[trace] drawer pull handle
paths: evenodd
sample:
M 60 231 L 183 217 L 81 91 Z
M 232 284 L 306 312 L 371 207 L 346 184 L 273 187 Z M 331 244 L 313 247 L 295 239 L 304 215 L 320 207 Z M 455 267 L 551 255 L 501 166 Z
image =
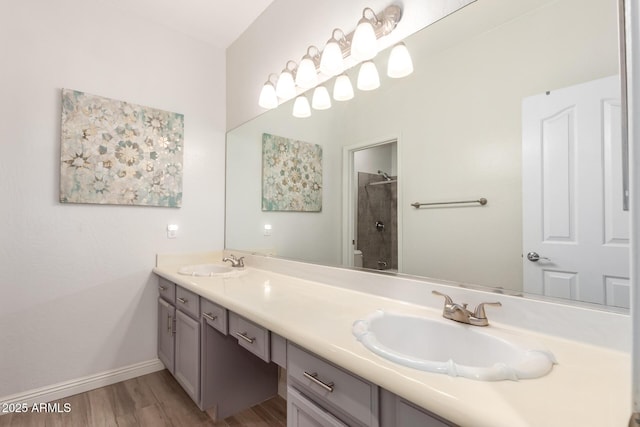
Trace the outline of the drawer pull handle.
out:
M 218 316 L 213 316 L 212 313 L 202 313 L 202 316 L 211 321 L 215 321 L 216 320 Z
M 167 330 L 169 335 L 173 334 L 172 333 L 172 317 L 173 316 L 169 315 L 167 317 Z
M 303 371 L 303 375 L 314 383 L 318 385 L 324 389 L 330 392 L 333 392 L 334 388 L 334 383 L 332 382 L 326 383 L 318 379 L 318 374 L 314 372 L 315 373 L 308 373 L 307 371 Z
M 253 344 L 255 340 L 255 337 L 253 338 L 248 337 L 246 332 L 241 332 L 243 333 L 237 332 L 234 334 L 238 337 L 251 344 Z
M 159 286 L 159 290 L 162 292 L 166 291 L 167 289 L 167 287 L 165 286 Z
M 189 301 L 188 300 L 184 298 L 178 297 L 177 300 L 183 304 L 185 304 Z

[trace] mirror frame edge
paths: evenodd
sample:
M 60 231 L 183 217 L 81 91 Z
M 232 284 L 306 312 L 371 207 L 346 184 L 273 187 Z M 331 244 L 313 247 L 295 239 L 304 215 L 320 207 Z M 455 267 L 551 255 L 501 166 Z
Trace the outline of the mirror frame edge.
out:
M 621 72 L 624 76 L 623 90 L 624 104 L 626 108 L 626 117 L 623 121 L 627 127 L 626 131 L 629 153 L 630 198 L 631 220 L 630 270 L 631 290 L 631 307 L 630 311 L 632 336 L 631 366 L 632 404 L 632 412 L 629 422 L 630 427 L 640 425 L 640 289 L 639 284 L 640 260 L 640 218 L 638 214 L 640 210 L 640 185 L 632 185 L 640 180 L 640 129 L 640 78 L 634 77 L 640 70 L 640 2 L 636 0 L 619 0 L 621 35 L 620 39 L 621 65 Z

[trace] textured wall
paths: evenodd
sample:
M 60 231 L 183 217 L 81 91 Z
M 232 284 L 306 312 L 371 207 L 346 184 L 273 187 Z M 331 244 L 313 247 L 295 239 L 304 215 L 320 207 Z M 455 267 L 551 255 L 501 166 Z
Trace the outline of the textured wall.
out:
M 0 242 L 0 398 L 6 396 L 156 358 L 156 279 L 152 273 L 156 253 L 221 249 L 223 245 L 225 88 L 224 52 L 109 6 L 108 2 L 26 0 L 0 3 L 0 50 L 2 54 L 0 100 L 0 222 L 4 228 Z M 59 180 L 61 88 L 70 88 L 142 105 L 181 113 L 185 115 L 184 193 L 182 209 L 142 207 L 59 204 L 58 199 Z M 167 223 L 179 224 L 178 239 L 168 240 L 166 236 Z

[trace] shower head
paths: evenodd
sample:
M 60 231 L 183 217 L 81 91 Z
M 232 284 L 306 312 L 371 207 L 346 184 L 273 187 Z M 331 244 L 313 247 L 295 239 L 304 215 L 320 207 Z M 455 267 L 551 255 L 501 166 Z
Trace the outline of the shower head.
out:
M 391 181 L 392 179 L 386 172 L 379 170 L 378 169 L 378 174 L 383 176 L 387 181 Z

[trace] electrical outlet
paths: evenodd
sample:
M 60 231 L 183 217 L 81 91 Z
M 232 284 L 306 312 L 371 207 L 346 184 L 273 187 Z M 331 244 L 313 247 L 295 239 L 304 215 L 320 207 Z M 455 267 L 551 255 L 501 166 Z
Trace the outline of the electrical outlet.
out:
M 177 238 L 178 225 L 176 224 L 169 224 L 167 227 L 167 238 L 169 239 L 173 239 Z
M 264 227 L 264 236 L 271 236 L 272 232 L 272 226 L 269 224 L 265 224 Z

